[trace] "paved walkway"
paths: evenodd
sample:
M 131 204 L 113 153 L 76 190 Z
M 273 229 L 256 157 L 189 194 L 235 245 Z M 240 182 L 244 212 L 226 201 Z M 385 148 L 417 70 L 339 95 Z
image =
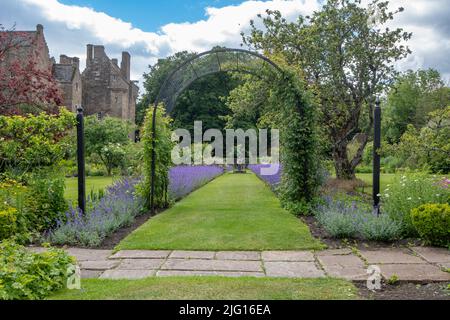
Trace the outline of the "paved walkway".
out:
M 328 276 L 342 278 L 349 280 L 364 281 L 368 278 L 367 269 L 368 265 L 379 265 L 383 278 L 388 279 L 395 275 L 399 280 L 428 282 L 439 281 L 450 281 L 450 273 L 444 271 L 450 268 L 450 251 L 445 249 L 422 247 L 412 248 L 384 248 L 373 250 L 352 251 L 351 249 L 334 249 L 314 252 L 308 251 L 250 251 L 234 252 L 226 251 L 222 252 L 200 251 L 163 251 L 127 250 L 114 253 L 110 250 L 98 250 L 67 248 L 68 253 L 76 257 L 82 271 L 82 277 L 87 278 L 116 279 L 136 279 L 154 276 L 206 276 L 215 275 L 219 276 L 284 277 L 315 278 Z M 46 249 L 38 248 L 33 248 L 34 251 L 41 251 Z

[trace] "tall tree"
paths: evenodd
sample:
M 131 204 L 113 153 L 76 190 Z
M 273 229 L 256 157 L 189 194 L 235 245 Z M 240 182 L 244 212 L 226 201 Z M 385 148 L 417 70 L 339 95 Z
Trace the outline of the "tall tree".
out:
M 310 87 L 316 94 L 321 106 L 322 122 L 327 131 L 332 145 L 331 149 L 337 176 L 341 179 L 351 179 L 355 177 L 355 168 L 361 162 L 364 149 L 368 142 L 373 121 L 372 110 L 375 95 L 379 94 L 390 85 L 395 74 L 394 62 L 407 56 L 411 51 L 401 43 L 410 39 L 411 34 L 399 29 L 392 30 L 383 26 L 404 8 L 391 12 L 388 7 L 388 1 L 372 0 L 368 7 L 361 7 L 361 0 L 329 0 L 322 8 L 310 17 L 299 16 L 296 22 L 289 22 L 277 11 L 267 11 L 267 17 L 261 18 L 265 28 L 261 31 L 253 21 L 250 35 L 243 35 L 244 43 L 269 55 L 281 56 L 290 64 L 300 67 Z M 354 155 L 349 159 L 347 146 L 353 141 L 358 141 L 359 145 Z
M 170 74 L 174 68 L 187 59 L 195 55 L 194 53 L 190 53 L 186 51 L 182 51 L 163 59 L 159 59 L 156 64 L 149 66 L 149 72 L 144 74 L 145 81 L 144 85 L 146 92 L 136 106 L 136 122 L 139 126 L 142 125 L 148 107 L 154 103 L 157 98 L 159 91 L 165 80 Z
M 178 98 L 174 109 L 172 115 L 175 127 L 193 130 L 194 121 L 202 121 L 204 129 L 214 128 L 221 129 L 225 126 L 226 122 L 223 117 L 228 115 L 230 111 L 226 106 L 226 102 L 225 97 L 241 82 L 240 79 L 229 74 L 220 73 L 205 76 L 193 82 Z M 137 123 L 142 124 L 144 114 L 149 105 L 153 104 L 157 98 L 159 91 L 165 80 L 176 67 L 187 59 L 192 57 L 196 54 L 183 51 L 164 59 L 160 59 L 154 66 L 150 66 L 150 71 L 145 76 L 145 83 L 146 93 L 141 100 L 137 109 Z
M 0 114 L 6 115 L 23 113 L 27 111 L 43 111 L 58 112 L 58 106 L 62 102 L 59 89 L 52 75 L 52 70 L 47 70 L 40 68 L 38 64 L 39 58 L 39 53 L 41 44 L 37 43 L 36 38 L 32 35 L 25 32 L 17 32 L 12 29 L 7 31 L 0 23 Z M 19 52 L 28 52 L 25 57 L 20 57 Z M 28 51 L 27 48 L 34 48 Z
M 428 70 L 408 71 L 400 75 L 393 86 L 388 95 L 387 103 L 385 107 L 385 116 L 383 120 L 383 131 L 387 140 L 392 143 L 397 143 L 409 124 L 413 125 L 417 129 L 426 125 L 428 120 L 428 114 L 436 110 L 443 109 L 450 105 L 450 88 L 446 87 L 439 72 L 433 69 Z

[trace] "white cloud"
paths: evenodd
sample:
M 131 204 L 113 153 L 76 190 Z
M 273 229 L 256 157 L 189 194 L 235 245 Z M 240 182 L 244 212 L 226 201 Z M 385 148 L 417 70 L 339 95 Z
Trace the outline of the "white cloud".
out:
M 64 5 L 55 0 L 1 0 L 0 21 L 7 26 L 17 22 L 17 30 L 33 29 L 38 22 L 44 25 L 46 37 L 51 53 L 56 56 L 63 54 L 79 56 L 84 64 L 86 43 L 104 44 L 109 57 L 119 57 L 122 50 L 128 50 L 132 56 L 132 76 L 140 81 L 148 65 L 154 63 L 159 58 L 184 50 L 201 52 L 217 45 L 237 48 L 241 42 L 240 32 L 248 30 L 250 19 L 255 19 L 258 13 L 263 13 L 267 9 L 276 9 L 281 11 L 283 16 L 293 19 L 300 14 L 309 14 L 319 7 L 320 0 L 262 1 L 246 1 L 239 5 L 218 8 L 210 7 L 205 9 L 206 19 L 191 23 L 173 23 L 162 26 L 158 32 L 147 32 L 135 27 L 130 23 L 86 7 Z M 450 53 L 450 24 L 448 20 L 450 6 L 446 5 L 447 0 L 392 0 L 393 6 L 402 6 L 406 9 L 394 23 L 415 34 L 409 45 L 415 53 L 399 65 L 403 68 L 433 67 L 450 76 L 450 64 L 448 60 Z

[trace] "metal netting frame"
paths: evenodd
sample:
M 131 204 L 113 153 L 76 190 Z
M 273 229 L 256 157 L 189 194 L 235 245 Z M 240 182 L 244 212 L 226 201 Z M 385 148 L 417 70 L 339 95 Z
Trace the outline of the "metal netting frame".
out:
M 219 48 L 198 54 L 186 60 L 175 68 L 164 81 L 159 91 L 153 107 L 152 122 L 152 141 L 151 186 L 150 205 L 152 214 L 155 214 L 154 201 L 155 184 L 156 162 L 156 153 L 155 149 L 156 145 L 156 115 L 158 106 L 161 102 L 162 94 L 167 88 L 176 73 L 183 68 L 190 65 L 195 75 L 192 79 L 182 86 L 175 93 L 174 100 L 168 111 L 169 115 L 175 106 L 176 101 L 179 95 L 191 85 L 195 81 L 205 76 L 217 73 L 226 72 L 236 72 L 250 74 L 257 76 L 259 76 L 258 72 L 251 70 L 243 70 L 239 69 L 239 53 L 259 59 L 273 67 L 278 73 L 283 73 L 282 69 L 275 63 L 266 57 L 256 52 L 243 49 Z M 220 59 L 218 58 L 219 71 L 217 70 L 198 75 L 192 65 L 192 62 L 205 56 L 212 55 L 218 56 L 219 53 L 231 53 L 236 53 L 236 68 L 226 69 L 222 70 Z

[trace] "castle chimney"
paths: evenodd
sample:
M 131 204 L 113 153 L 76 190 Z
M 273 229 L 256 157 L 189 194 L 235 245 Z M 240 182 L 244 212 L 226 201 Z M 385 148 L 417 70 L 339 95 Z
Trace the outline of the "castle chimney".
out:
M 94 59 L 96 59 L 103 58 L 105 55 L 105 51 L 104 46 L 100 45 L 95 45 L 94 48 Z
M 118 66 L 118 59 L 113 58 L 112 60 L 111 60 L 114 65 Z
M 127 81 L 130 81 L 130 54 L 127 52 L 122 52 L 121 71 L 123 76 L 125 77 Z
M 77 57 L 73 57 L 72 60 L 72 65 L 73 65 L 77 68 L 75 69 L 79 69 L 80 61 L 81 60 Z
M 87 53 L 86 64 L 87 68 L 92 62 L 93 58 L 93 46 L 92 44 L 88 44 L 87 47 Z
M 38 34 L 42 35 L 43 33 L 44 28 L 42 24 L 38 24 L 36 27 L 36 30 Z
M 72 64 L 72 62 L 71 58 L 67 57 L 69 56 L 64 55 L 60 55 L 60 62 L 58 63 L 68 65 L 68 64 Z

